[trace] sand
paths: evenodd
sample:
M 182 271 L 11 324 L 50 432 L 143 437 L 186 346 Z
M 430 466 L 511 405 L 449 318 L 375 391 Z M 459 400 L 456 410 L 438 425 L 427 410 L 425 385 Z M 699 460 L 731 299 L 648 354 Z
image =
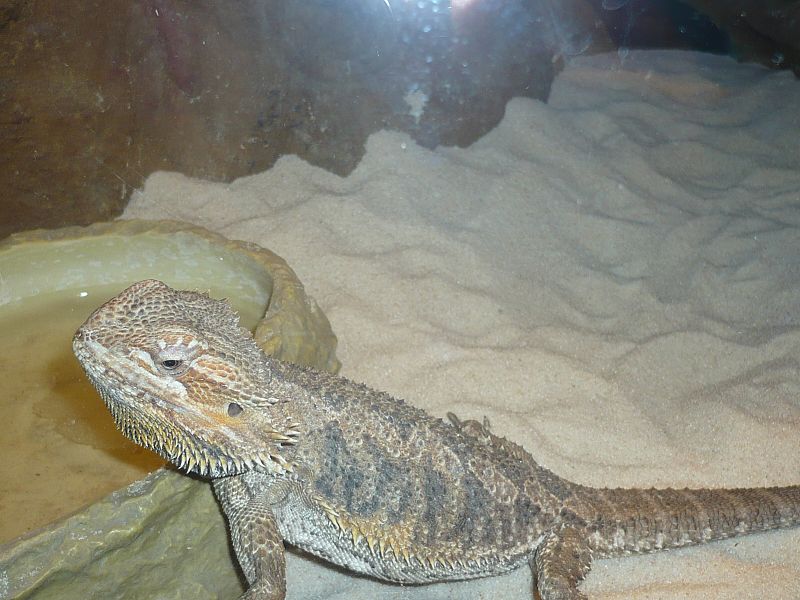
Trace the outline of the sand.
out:
M 383 131 L 370 137 L 365 159 L 349 177 L 343 179 L 286 156 L 272 170 L 225 185 L 192 180 L 174 173 L 155 173 L 131 202 L 124 217 L 180 219 L 268 247 L 288 260 L 330 319 L 339 339 L 342 374 L 403 398 L 440 416 L 450 409 L 463 417 L 489 417 L 494 431 L 522 444 L 542 464 L 573 481 L 600 486 L 757 486 L 800 483 L 800 83 L 791 75 L 714 56 L 677 52 L 632 52 L 622 64 L 616 54 L 575 59 L 556 80 L 549 104 L 518 98 L 509 103 L 503 123 L 470 148 L 422 149 L 404 134 Z M 593 599 L 800 598 L 800 530 L 746 537 L 693 549 L 597 562 L 582 588 Z M 292 555 L 289 564 L 289 598 L 530 598 L 530 575 L 525 568 L 510 576 L 477 582 L 406 588 L 356 578 Z

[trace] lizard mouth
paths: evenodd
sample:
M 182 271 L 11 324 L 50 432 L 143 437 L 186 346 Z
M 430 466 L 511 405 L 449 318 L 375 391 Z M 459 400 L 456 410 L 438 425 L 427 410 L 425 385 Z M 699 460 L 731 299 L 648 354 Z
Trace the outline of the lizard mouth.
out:
M 165 381 L 148 370 L 136 353 L 109 348 L 95 340 L 91 329 L 83 325 L 73 337 L 73 351 L 90 380 L 99 393 L 121 433 L 139 445 L 156 453 L 182 470 L 211 478 L 233 475 L 255 469 L 287 471 L 292 468 L 279 453 L 279 447 L 264 444 L 262 453 L 246 454 L 239 449 L 249 445 L 237 443 L 238 436 L 234 432 L 220 428 L 220 424 L 192 406 L 186 388 L 176 380 Z M 181 399 L 180 403 L 167 400 L 172 394 Z
M 230 470 L 225 460 L 218 452 L 210 453 L 210 449 L 199 436 L 179 426 L 174 416 L 174 409 L 158 395 L 139 373 L 142 369 L 131 360 L 118 355 L 111 361 L 111 351 L 92 339 L 91 331 L 81 327 L 73 338 L 73 350 L 87 375 L 106 405 L 120 431 L 137 444 L 158 454 L 181 469 L 211 476 Z M 120 371 L 127 368 L 127 375 L 123 376 Z M 112 362 L 119 366 L 112 366 Z

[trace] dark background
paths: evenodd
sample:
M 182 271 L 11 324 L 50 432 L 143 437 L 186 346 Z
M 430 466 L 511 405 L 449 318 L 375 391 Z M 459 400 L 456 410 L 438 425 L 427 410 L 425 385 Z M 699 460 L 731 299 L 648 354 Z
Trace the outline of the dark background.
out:
M 800 1 L 647 0 L 453 0 L 453 7 L 447 0 L 303 0 L 241 0 L 235 3 L 200 0 L 0 0 L 0 238 L 19 230 L 107 220 L 121 213 L 130 195 L 154 170 L 171 170 L 221 182 L 269 168 L 282 154 L 293 153 L 312 163 L 344 176 L 359 163 L 368 134 L 385 127 L 406 131 L 422 146 L 469 145 L 497 124 L 510 97 L 523 96 L 546 100 L 554 77 L 571 55 L 617 50 L 622 58 L 632 48 L 679 48 L 718 53 L 798 73 L 800 62 Z M 410 115 L 406 95 L 424 95 L 428 103 L 419 120 Z

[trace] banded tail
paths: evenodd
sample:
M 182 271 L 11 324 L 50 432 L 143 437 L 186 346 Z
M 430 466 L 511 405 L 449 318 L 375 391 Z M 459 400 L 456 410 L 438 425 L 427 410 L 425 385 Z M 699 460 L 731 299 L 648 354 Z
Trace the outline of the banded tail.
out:
M 663 550 L 713 541 L 746 534 L 800 525 L 800 486 L 726 489 L 601 489 L 578 486 L 565 504 L 560 527 L 546 534 L 530 561 L 541 600 L 586 600 L 587 596 L 579 590 L 579 584 L 589 571 L 593 559 Z
M 592 535 L 589 541 L 596 557 L 616 556 L 623 554 L 649 552 L 698 544 L 753 533 L 800 525 L 800 485 L 785 487 L 714 489 L 599 489 L 583 488 L 579 495 L 589 510 L 582 514 Z

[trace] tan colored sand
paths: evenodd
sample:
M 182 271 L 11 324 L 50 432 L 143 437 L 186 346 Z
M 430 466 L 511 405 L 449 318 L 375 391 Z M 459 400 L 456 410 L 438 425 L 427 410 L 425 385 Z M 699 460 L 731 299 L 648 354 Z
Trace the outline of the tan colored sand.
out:
M 561 475 L 586 484 L 618 486 L 753 486 L 800 483 L 800 85 L 791 75 L 738 64 L 727 58 L 672 52 L 633 52 L 621 66 L 616 54 L 575 60 L 557 80 L 550 104 L 514 99 L 501 125 L 469 149 L 423 150 L 402 134 L 384 131 L 369 138 L 367 155 L 352 176 L 342 179 L 287 156 L 268 172 L 220 186 L 166 173 L 154 174 L 126 210 L 125 217 L 178 218 L 266 246 L 287 259 L 330 318 L 339 337 L 343 374 L 404 398 L 440 416 L 450 409 L 465 417 L 489 416 L 494 430 L 523 444 L 540 462 Z M 800 530 L 751 537 L 689 550 L 597 563 L 583 587 L 592 599 L 800 598 Z M 297 558 L 290 563 L 290 598 L 530 598 L 528 572 L 483 582 L 408 589 L 347 576 Z

